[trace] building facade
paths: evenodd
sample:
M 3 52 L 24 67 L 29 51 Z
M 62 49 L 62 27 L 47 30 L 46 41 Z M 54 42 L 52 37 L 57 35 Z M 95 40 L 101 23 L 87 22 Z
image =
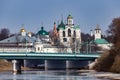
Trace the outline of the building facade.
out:
M 58 26 L 57 28 L 58 32 L 58 37 L 60 41 L 61 44 L 67 46 L 69 46 L 76 41 L 81 43 L 81 34 L 79 26 L 75 26 L 74 24 L 73 17 L 70 15 L 68 15 L 67 20 L 67 24 L 64 24 L 63 19 L 61 22 Z
M 94 42 L 97 46 L 101 48 L 102 52 L 104 50 L 109 50 L 111 45 L 108 41 L 101 37 L 102 36 L 102 32 L 98 24 L 97 24 L 96 28 L 94 30 Z

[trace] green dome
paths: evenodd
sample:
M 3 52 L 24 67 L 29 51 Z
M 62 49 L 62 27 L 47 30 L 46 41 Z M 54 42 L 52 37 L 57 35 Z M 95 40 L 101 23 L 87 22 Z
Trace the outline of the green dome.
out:
M 48 32 L 44 30 L 44 28 L 42 26 L 40 31 L 38 31 L 37 35 L 48 35 Z
M 73 19 L 73 17 L 69 14 L 67 18 L 68 19 Z
M 59 24 L 57 29 L 59 30 L 60 29 L 65 29 L 65 24 L 63 23 L 63 19 L 60 24 Z

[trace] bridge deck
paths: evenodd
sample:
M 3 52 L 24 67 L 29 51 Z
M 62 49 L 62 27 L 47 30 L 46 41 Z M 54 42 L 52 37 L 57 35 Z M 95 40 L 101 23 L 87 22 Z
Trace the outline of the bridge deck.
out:
M 42 53 L 28 52 L 0 52 L 0 59 L 42 59 L 46 60 L 51 59 L 55 59 L 60 60 L 58 59 L 63 60 L 91 60 L 96 58 L 99 57 L 100 54 L 98 53 L 88 53 L 90 54 L 84 53 Z

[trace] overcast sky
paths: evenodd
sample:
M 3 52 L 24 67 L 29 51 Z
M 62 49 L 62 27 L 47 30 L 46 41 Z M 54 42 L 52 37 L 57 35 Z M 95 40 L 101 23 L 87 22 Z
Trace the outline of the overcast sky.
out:
M 91 28 L 93 30 L 98 23 L 103 31 L 103 32 L 108 29 L 108 24 L 109 26 L 113 18 L 120 17 L 120 0 L 0 0 L 0 28 L 5 28 L 3 27 L 10 29 L 11 34 L 12 33 L 16 33 L 19 32 L 22 27 L 22 25 L 23 23 L 26 30 L 27 32 L 31 31 L 36 33 L 41 27 L 43 23 L 44 28 L 48 31 L 52 29 L 53 29 L 53 23 L 56 22 L 57 24 L 61 21 L 62 17 L 65 22 L 67 17 L 70 13 L 73 16 L 75 25 L 80 25 L 80 28 L 82 32 L 89 33 Z

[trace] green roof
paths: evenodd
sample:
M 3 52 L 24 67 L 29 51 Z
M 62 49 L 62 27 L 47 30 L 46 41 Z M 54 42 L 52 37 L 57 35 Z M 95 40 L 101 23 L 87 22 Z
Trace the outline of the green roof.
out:
M 107 41 L 104 39 L 98 39 L 94 40 L 94 43 L 99 44 L 109 44 L 108 41 Z
M 72 28 L 76 29 L 80 29 L 79 26 L 75 26 Z
M 63 23 L 63 19 L 59 25 L 58 25 L 57 29 L 60 30 L 58 29 L 63 29 L 64 31 L 65 27 L 65 24 Z
M 37 32 L 37 35 L 48 35 L 48 32 L 43 29 L 45 28 L 41 27 L 41 30 Z

